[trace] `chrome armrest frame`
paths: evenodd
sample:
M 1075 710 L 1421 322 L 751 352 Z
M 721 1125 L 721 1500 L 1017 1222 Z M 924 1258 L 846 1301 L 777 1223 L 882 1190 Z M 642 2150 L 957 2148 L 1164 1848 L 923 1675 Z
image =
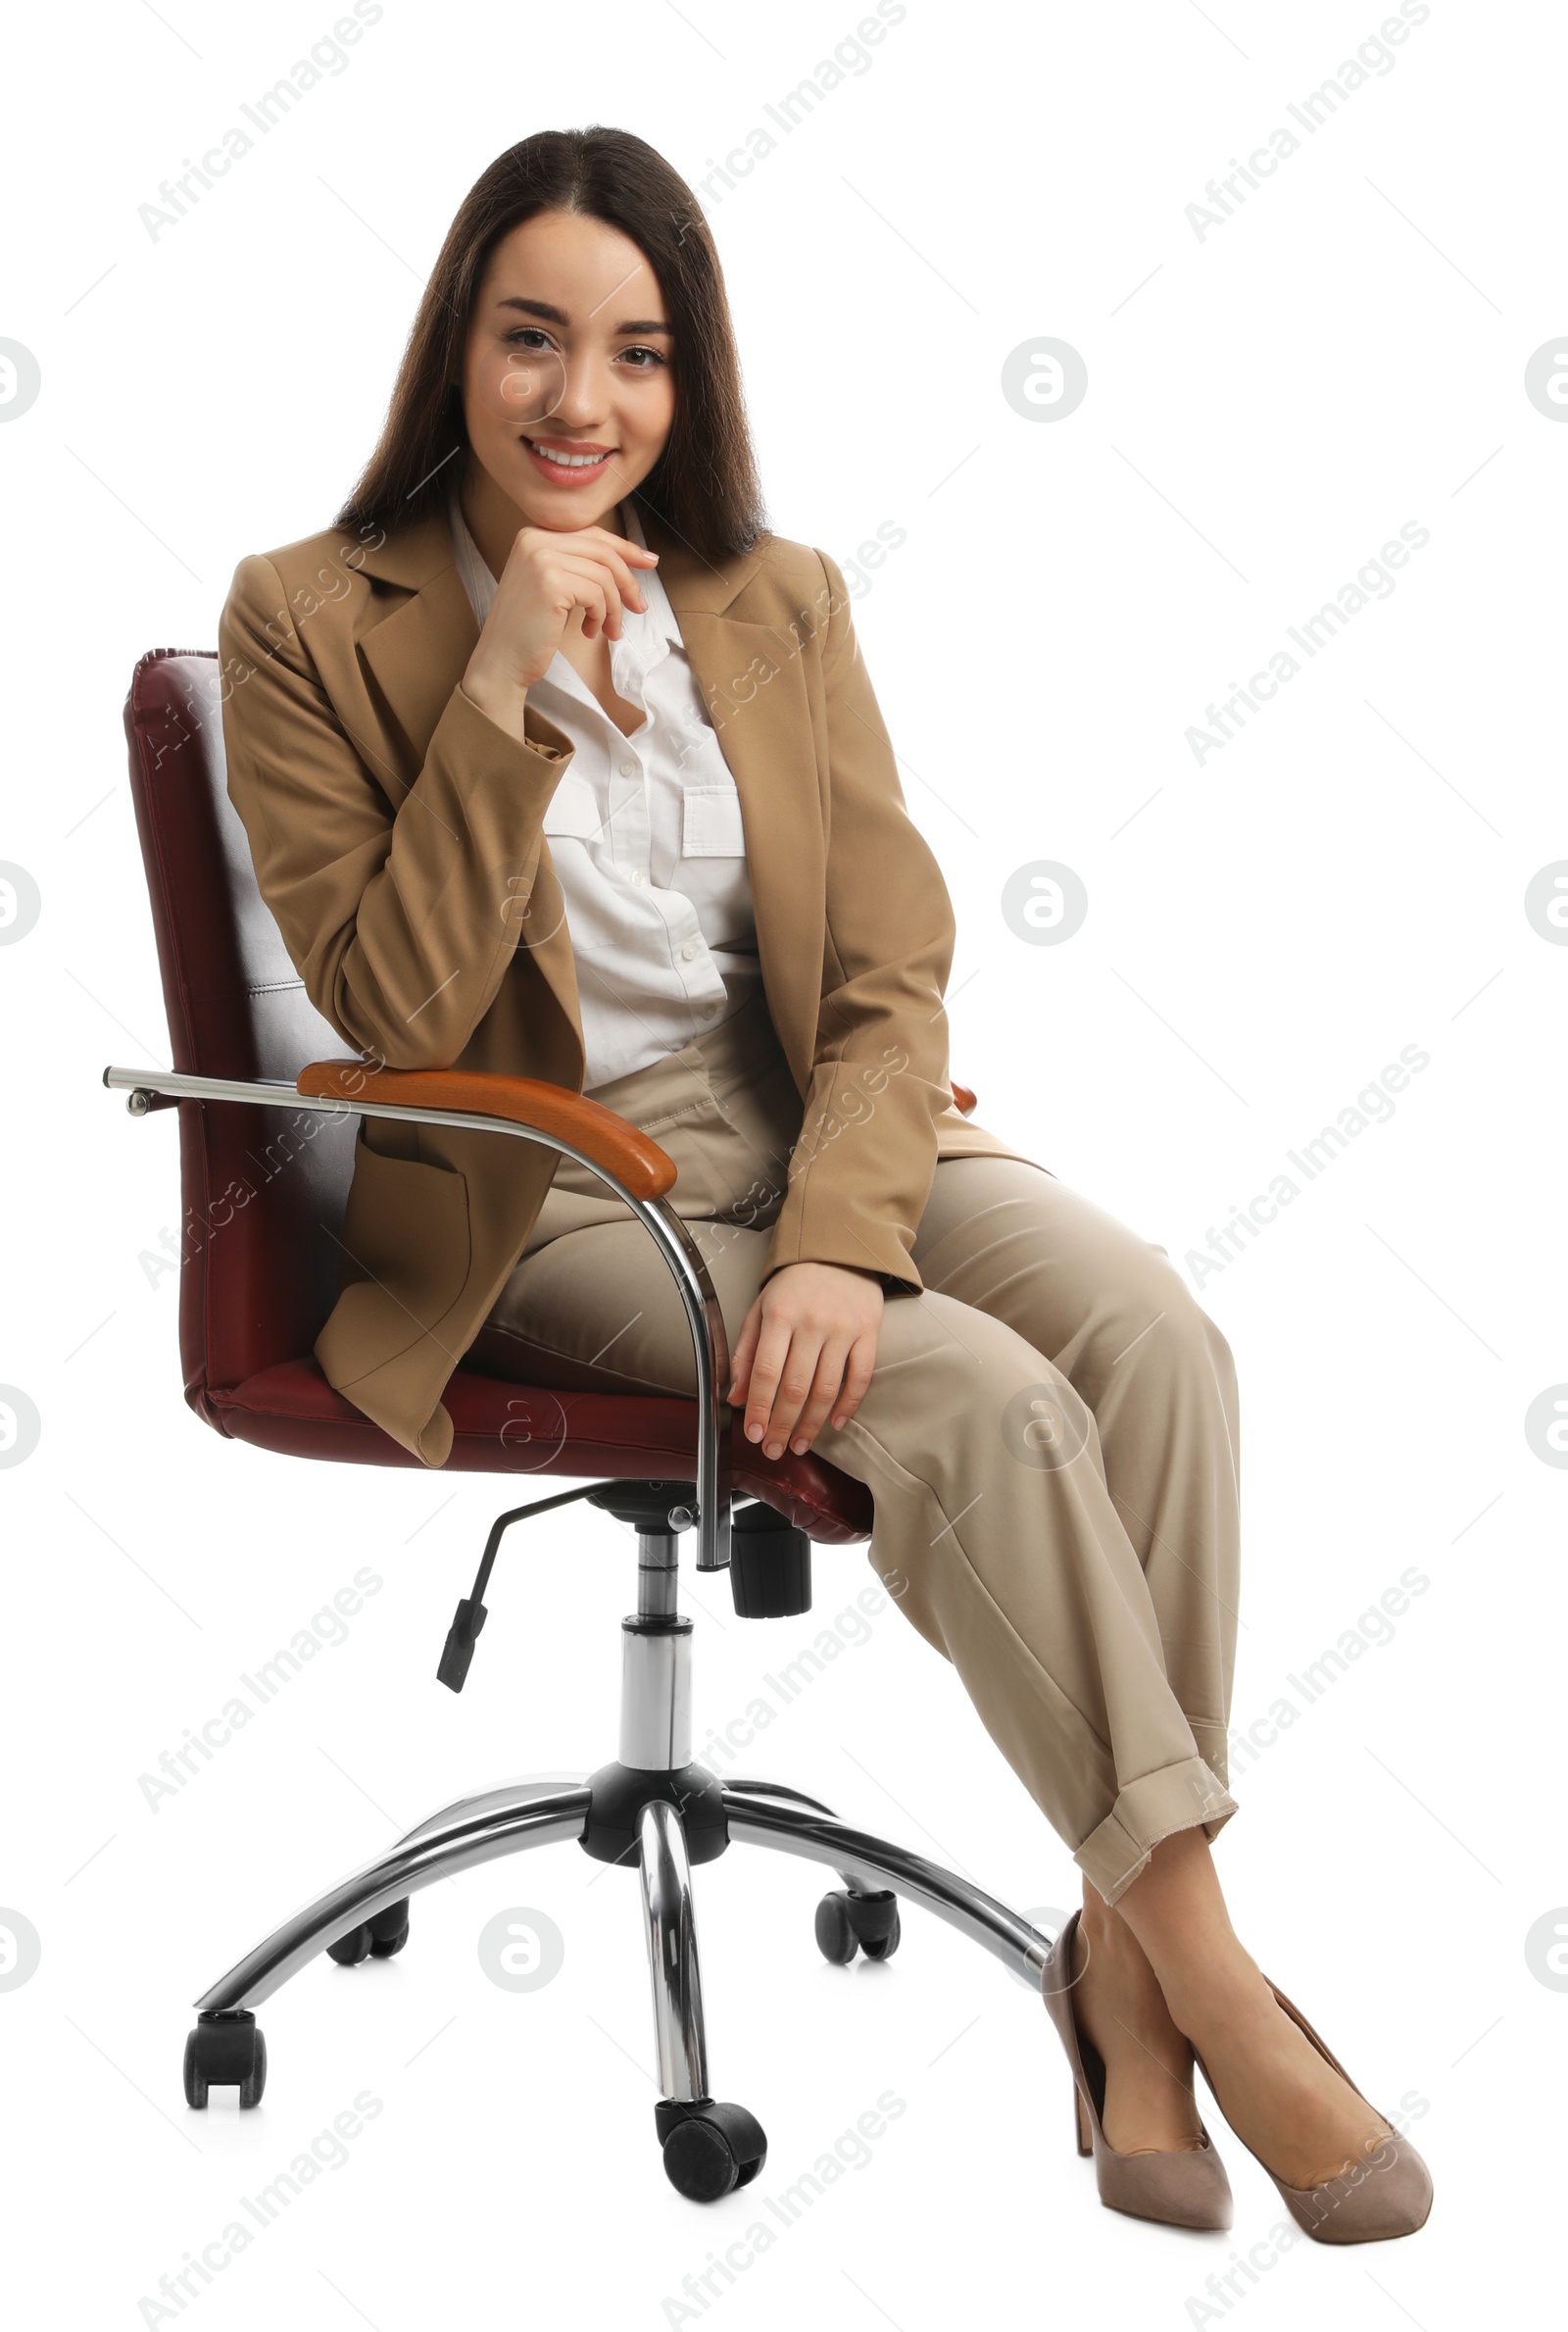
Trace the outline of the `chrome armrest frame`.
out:
M 127 1093 L 127 1110 L 134 1116 L 147 1116 L 152 1096 L 291 1108 L 336 1116 L 377 1116 L 514 1136 L 547 1146 L 582 1165 L 633 1213 L 656 1243 L 675 1280 L 692 1333 L 698 1382 L 699 1436 L 695 1498 L 699 1571 L 726 1569 L 730 1561 L 730 1445 L 721 1391 L 730 1371 L 727 1336 L 717 1296 L 705 1258 L 680 1216 L 664 1199 L 640 1200 L 583 1151 L 563 1137 L 515 1120 L 478 1114 L 360 1100 L 305 1096 L 284 1080 L 230 1080 L 176 1072 L 143 1071 L 111 1066 L 103 1071 L 103 1084 Z

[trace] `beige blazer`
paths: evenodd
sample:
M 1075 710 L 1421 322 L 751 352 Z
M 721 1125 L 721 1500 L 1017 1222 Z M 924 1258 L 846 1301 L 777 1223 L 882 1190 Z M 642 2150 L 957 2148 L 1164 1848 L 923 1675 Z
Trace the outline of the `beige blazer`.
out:
M 573 750 L 563 730 L 529 706 L 522 743 L 493 724 L 460 685 L 478 634 L 441 507 L 401 527 L 328 530 L 239 564 L 219 625 L 228 792 L 248 834 L 260 886 L 314 1005 L 356 1055 L 391 1069 L 458 1067 L 543 1078 L 580 1093 L 584 1065 L 571 937 L 541 819 Z M 906 810 L 891 745 L 858 646 L 842 572 L 829 555 L 780 537 L 714 566 L 691 553 L 638 507 L 740 798 L 762 978 L 772 1018 L 803 1100 L 803 1123 L 765 1271 L 807 1259 L 861 1267 L 919 1290 L 909 1252 L 940 1156 L 1022 1155 L 960 1114 L 952 1099 L 944 995 L 956 936 L 951 901 L 933 854 Z M 314 1347 L 331 1385 L 429 1466 L 445 1464 L 454 1429 L 440 1396 L 522 1252 L 560 1154 L 509 1135 L 362 1118 L 344 1230 L 339 1297 Z

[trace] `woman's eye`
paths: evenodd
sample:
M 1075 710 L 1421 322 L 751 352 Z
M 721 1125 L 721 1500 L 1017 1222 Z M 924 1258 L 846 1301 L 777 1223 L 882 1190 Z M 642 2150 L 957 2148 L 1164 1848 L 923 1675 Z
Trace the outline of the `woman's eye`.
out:
M 646 363 L 634 363 L 629 369 L 643 371 L 663 368 L 669 361 L 664 353 L 639 343 L 621 352 L 626 357 L 647 359 Z M 506 345 L 520 346 L 525 342 L 543 343 L 547 347 L 551 344 L 549 335 L 542 327 L 523 326 L 514 328 L 502 336 Z

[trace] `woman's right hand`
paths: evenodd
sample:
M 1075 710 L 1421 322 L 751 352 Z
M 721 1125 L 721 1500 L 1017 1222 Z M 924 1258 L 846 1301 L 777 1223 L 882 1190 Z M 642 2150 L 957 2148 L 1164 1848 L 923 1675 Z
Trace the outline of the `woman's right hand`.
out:
M 515 534 L 490 610 L 464 675 L 465 689 L 486 713 L 497 707 L 516 708 L 522 693 L 547 671 L 576 609 L 582 611 L 582 637 L 620 638 L 623 608 L 643 613 L 647 605 L 635 569 L 655 566 L 659 555 L 602 526 L 593 525 L 569 532 L 525 525 Z

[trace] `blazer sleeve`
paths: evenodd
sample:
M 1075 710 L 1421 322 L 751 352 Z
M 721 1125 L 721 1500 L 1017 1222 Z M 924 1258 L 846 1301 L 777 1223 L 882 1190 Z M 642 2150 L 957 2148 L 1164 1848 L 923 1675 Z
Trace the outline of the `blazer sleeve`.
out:
M 270 559 L 250 555 L 238 566 L 219 623 L 220 670 L 232 682 L 222 708 L 228 793 L 250 841 L 259 886 L 315 1007 L 348 1043 L 379 1066 L 408 1069 L 449 1067 L 458 1060 L 499 990 L 521 935 L 540 852 L 543 816 L 574 749 L 560 727 L 527 708 L 524 744 L 503 730 L 455 683 L 414 784 L 403 786 L 368 740 L 362 754 L 325 690 L 309 650 L 286 615 L 287 596 Z
M 952 1102 L 945 998 L 956 934 L 951 900 L 934 854 L 906 811 L 892 748 L 857 639 L 842 572 L 830 556 L 818 551 L 831 592 L 822 665 L 829 765 L 824 968 L 814 1064 L 781 1211 L 774 1225 L 763 1277 L 791 1263 L 815 1260 L 868 1271 L 893 1288 L 924 1286 L 909 1254 L 931 1190 L 938 1150 L 936 1119 Z

